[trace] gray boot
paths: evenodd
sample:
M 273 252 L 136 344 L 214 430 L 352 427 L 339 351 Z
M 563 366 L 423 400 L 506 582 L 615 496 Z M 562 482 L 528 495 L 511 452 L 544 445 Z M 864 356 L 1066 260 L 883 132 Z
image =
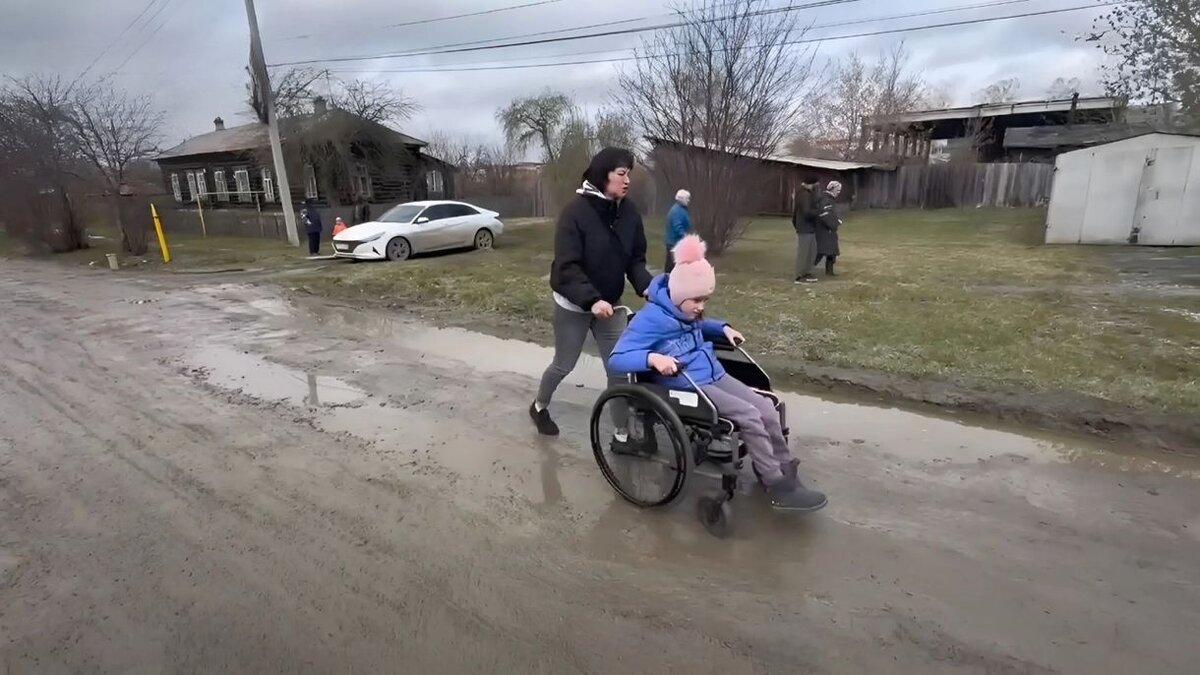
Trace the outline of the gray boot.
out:
M 828 502 L 826 495 L 820 492 L 806 488 L 798 479 L 794 480 L 786 478 L 766 487 L 773 508 L 780 511 L 799 512 L 809 512 L 818 510 L 826 506 Z

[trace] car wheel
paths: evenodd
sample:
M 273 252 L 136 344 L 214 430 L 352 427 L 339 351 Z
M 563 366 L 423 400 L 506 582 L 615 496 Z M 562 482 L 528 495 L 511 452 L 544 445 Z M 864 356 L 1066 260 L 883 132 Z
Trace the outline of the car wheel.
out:
M 402 261 L 406 260 L 410 257 L 412 252 L 410 243 L 404 237 L 396 237 L 388 241 L 385 250 L 386 258 L 391 261 Z
M 493 248 L 494 244 L 494 236 L 488 229 L 480 229 L 476 234 L 474 240 L 474 248 L 477 250 L 489 250 Z

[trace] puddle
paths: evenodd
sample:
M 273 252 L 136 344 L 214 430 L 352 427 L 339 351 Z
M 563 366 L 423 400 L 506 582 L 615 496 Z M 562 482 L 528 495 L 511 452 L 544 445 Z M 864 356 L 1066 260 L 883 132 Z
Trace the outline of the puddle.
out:
M 1147 449 L 1113 448 L 1086 438 L 994 424 L 982 425 L 957 419 L 856 402 L 833 401 L 809 395 L 784 392 L 789 425 L 799 447 L 830 445 L 852 455 L 857 447 L 904 461 L 926 464 L 974 464 L 1002 458 L 1075 464 L 1115 470 L 1155 472 L 1183 477 L 1200 477 L 1200 461 Z M 456 327 L 439 328 L 377 312 L 324 305 L 304 306 L 305 313 L 317 323 L 346 329 L 379 345 L 393 344 L 423 360 L 465 364 L 464 373 L 511 374 L 537 379 L 552 357 L 552 350 L 533 343 L 491 336 Z M 262 398 L 308 403 L 311 388 L 322 404 L 354 402 L 364 397 L 363 392 L 333 378 L 316 377 L 317 385 L 306 387 L 304 374 L 227 348 L 209 348 L 200 359 L 218 364 L 217 373 L 236 373 L 236 377 L 225 376 L 225 383 Z M 570 392 L 583 386 L 597 392 L 607 384 L 600 359 L 585 353 L 560 390 L 560 398 L 578 398 Z M 396 418 L 389 419 L 387 433 L 426 434 L 430 444 L 439 445 L 448 441 L 446 430 L 426 428 L 415 418 L 397 427 Z M 372 419 L 358 417 L 343 429 L 372 438 Z M 258 309 L 270 313 L 292 314 L 288 304 L 268 302 Z M 483 467 L 471 466 L 476 473 Z
M 283 401 L 298 405 L 311 406 L 346 405 L 366 399 L 366 393 L 339 379 L 307 373 L 268 361 L 259 356 L 222 345 L 211 344 L 200 347 L 189 355 L 188 364 L 203 371 L 209 383 L 267 401 Z

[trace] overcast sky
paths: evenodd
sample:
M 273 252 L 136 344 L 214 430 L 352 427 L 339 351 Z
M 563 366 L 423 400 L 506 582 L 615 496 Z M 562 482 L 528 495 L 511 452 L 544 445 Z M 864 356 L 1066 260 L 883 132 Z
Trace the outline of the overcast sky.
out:
M 249 122 L 243 91 L 248 50 L 248 30 L 243 0 L 3 0 L 0 34 L 0 71 L 10 76 L 43 70 L 73 77 L 88 66 L 149 3 L 149 12 L 96 62 L 90 75 L 112 74 L 118 83 L 135 92 L 151 92 L 168 115 L 167 145 L 212 128 L 212 119 L 220 114 L 229 124 Z M 405 27 L 388 27 L 393 24 L 530 3 L 535 0 L 256 0 L 267 63 L 412 50 L 641 17 L 649 18 L 617 27 L 653 25 L 667 20 L 672 2 L 660 0 L 562 0 L 511 11 Z M 617 63 L 471 72 L 399 73 L 387 70 L 513 64 L 628 57 L 646 33 L 468 53 L 327 64 L 339 76 L 388 80 L 421 102 L 424 111 L 402 126 L 418 138 L 438 129 L 494 141 L 499 139 L 494 110 L 512 98 L 549 87 L 568 91 L 586 106 L 602 105 L 614 83 Z M 1097 9 L 903 34 L 824 41 L 819 46 L 819 59 L 838 58 L 855 49 L 870 57 L 904 39 L 913 54 L 913 64 L 930 83 L 949 86 L 957 104 L 971 104 L 974 91 L 1009 76 L 1021 80 L 1023 98 L 1040 98 L 1055 77 L 1078 77 L 1087 93 L 1094 93 L 1099 54 L 1091 45 L 1074 42 L 1074 35 L 1088 30 Z M 855 24 L 812 29 L 811 36 L 824 37 L 1084 5 L 1093 0 L 1028 0 L 987 8 L 900 20 L 895 15 L 978 4 L 987 0 L 860 0 L 798 12 L 802 22 L 816 26 L 850 22 Z M 767 6 L 787 6 L 790 0 L 763 0 Z M 790 4 L 808 4 L 813 0 L 792 0 Z

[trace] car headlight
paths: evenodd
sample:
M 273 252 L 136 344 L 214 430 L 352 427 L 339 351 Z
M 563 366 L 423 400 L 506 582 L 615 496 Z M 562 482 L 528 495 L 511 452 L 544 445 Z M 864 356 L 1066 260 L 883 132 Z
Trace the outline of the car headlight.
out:
M 360 241 L 360 243 L 367 243 L 375 241 L 379 239 L 383 236 L 382 232 L 367 238 Z

